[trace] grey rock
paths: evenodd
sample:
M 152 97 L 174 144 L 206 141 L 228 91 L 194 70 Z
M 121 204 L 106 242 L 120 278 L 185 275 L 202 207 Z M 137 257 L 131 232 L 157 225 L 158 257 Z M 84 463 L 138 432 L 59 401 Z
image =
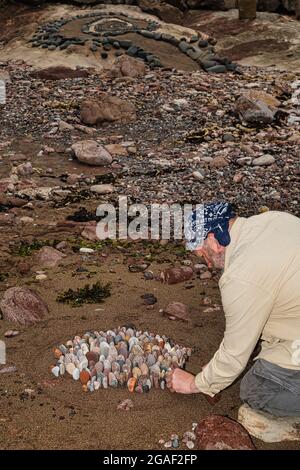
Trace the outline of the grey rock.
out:
M 101 166 L 108 165 L 112 162 L 112 157 L 103 146 L 99 145 L 96 141 L 88 140 L 83 141 L 79 141 L 72 145 L 72 149 L 79 161 L 86 164 L 91 165 Z
M 178 46 L 181 51 L 185 53 L 187 52 L 187 50 L 191 48 L 190 44 L 185 41 L 180 41 L 179 45 Z
M 226 67 L 223 65 L 215 65 L 215 66 L 207 68 L 207 72 L 212 73 L 222 73 L 226 72 Z
M 252 163 L 255 166 L 267 166 L 272 164 L 275 163 L 275 158 L 271 155 L 268 154 L 264 155 L 254 159 Z

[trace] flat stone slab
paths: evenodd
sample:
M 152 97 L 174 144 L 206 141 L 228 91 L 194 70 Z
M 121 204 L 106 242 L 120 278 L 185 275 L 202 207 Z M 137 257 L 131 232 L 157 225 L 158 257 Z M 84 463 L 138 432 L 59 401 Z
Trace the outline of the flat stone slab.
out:
M 276 417 L 268 413 L 252 409 L 247 405 L 245 404 L 240 407 L 238 414 L 238 422 L 248 431 L 250 435 L 268 443 L 286 441 L 300 441 L 300 417 Z

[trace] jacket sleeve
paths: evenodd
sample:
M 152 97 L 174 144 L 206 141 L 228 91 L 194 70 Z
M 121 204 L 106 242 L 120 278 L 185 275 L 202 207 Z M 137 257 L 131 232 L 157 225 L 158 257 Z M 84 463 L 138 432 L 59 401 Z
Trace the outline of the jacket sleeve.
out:
M 226 324 L 224 336 L 219 348 L 212 359 L 196 377 L 195 382 L 200 391 L 212 397 L 219 392 L 230 385 L 239 376 L 246 366 L 250 356 L 257 342 L 260 337 L 265 324 L 272 310 L 273 300 L 269 294 L 264 291 L 258 286 L 234 277 L 227 278 L 220 285 L 223 307 L 225 314 Z

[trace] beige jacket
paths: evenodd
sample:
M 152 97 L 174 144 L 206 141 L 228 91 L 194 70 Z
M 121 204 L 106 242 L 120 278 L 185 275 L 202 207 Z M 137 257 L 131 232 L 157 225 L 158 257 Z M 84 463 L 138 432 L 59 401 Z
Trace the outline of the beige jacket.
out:
M 201 392 L 213 396 L 231 384 L 243 371 L 258 340 L 262 338 L 262 349 L 258 357 L 285 368 L 300 370 L 300 361 L 294 360 L 300 357 L 300 350 L 292 347 L 293 342 L 300 339 L 300 219 L 284 212 L 271 211 L 248 218 L 237 218 L 230 231 L 231 241 L 225 252 L 225 268 L 219 284 L 226 321 L 224 337 L 218 350 L 212 359 L 196 377 L 196 385 Z

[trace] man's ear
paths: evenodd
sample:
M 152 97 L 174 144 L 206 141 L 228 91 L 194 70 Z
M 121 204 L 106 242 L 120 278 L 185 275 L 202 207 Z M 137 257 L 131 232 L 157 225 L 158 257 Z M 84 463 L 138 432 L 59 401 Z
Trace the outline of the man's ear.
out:
M 220 244 L 213 233 L 209 233 L 207 237 L 209 244 L 210 248 L 216 253 L 220 253 L 224 251 L 224 247 L 221 245 Z

